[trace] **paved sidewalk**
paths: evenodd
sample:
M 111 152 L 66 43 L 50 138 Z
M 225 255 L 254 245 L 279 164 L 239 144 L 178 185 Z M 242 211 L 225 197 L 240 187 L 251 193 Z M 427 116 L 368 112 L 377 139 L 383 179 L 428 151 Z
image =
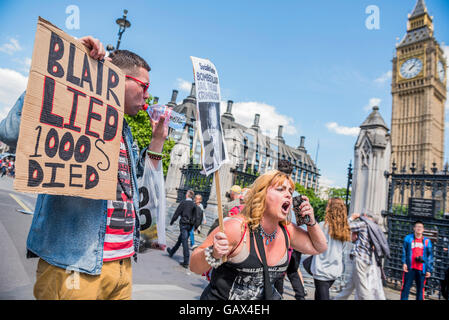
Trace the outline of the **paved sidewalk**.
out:
M 33 216 L 20 213 L 24 205 L 33 211 L 36 198 L 36 194 L 16 192 L 13 188 L 13 179 L 5 176 L 0 182 L 0 210 L 2 214 L 0 218 L 0 235 L 3 245 L 0 251 L 7 259 L 0 263 L 0 300 L 9 299 L 33 299 L 33 289 L 37 259 L 25 259 L 26 250 L 25 243 L 30 224 Z M 138 263 L 133 262 L 133 289 L 132 298 L 136 300 L 198 300 L 202 292 L 208 283 L 205 277 L 193 273 L 189 270 L 181 267 L 179 263 L 182 259 L 182 249 L 181 247 L 172 259 L 165 251 L 155 250 L 150 250 L 138 255 Z M 166 229 L 167 233 L 167 244 L 170 248 L 177 240 L 179 233 L 179 227 L 177 223 L 169 227 L 170 220 L 178 204 L 174 203 L 167 203 Z M 313 279 L 306 273 L 301 264 L 300 269 L 303 275 L 307 293 L 306 300 L 314 300 L 314 288 Z M 294 293 L 287 277 L 284 284 L 284 300 L 294 300 Z M 399 300 L 399 291 L 385 286 L 385 295 L 388 300 Z M 205 213 L 209 225 L 213 223 L 216 217 L 215 211 L 206 209 Z M 206 225 L 200 235 L 195 235 L 196 243 L 200 244 L 204 240 L 208 230 Z M 331 297 L 335 296 L 340 283 L 336 281 L 331 290 Z M 411 293 L 410 300 L 415 299 Z

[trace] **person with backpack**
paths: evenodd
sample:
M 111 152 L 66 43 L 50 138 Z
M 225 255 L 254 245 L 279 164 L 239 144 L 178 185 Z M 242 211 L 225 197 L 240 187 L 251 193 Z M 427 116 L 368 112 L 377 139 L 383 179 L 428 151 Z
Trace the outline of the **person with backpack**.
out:
M 186 269 L 189 267 L 189 247 L 188 240 L 190 231 L 193 228 L 195 219 L 196 206 L 193 200 L 194 194 L 193 190 L 188 190 L 186 194 L 186 199 L 181 202 L 175 212 L 170 222 L 171 226 L 180 216 L 179 228 L 180 226 L 180 233 L 177 241 L 175 245 L 171 248 L 167 247 L 167 252 L 171 258 L 176 252 L 182 243 L 183 249 L 183 261 L 179 264 Z

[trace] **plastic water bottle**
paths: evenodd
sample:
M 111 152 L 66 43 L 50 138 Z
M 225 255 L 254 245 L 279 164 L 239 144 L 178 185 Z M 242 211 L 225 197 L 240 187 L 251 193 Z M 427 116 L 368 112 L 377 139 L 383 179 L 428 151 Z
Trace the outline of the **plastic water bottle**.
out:
M 165 105 L 161 105 L 157 104 L 153 105 L 148 105 L 146 104 L 143 109 L 145 110 L 154 121 L 159 121 L 161 115 L 166 114 L 165 125 L 167 122 L 169 127 L 177 131 L 182 131 L 185 125 L 186 121 L 185 115 L 178 113 L 174 111 L 169 107 Z

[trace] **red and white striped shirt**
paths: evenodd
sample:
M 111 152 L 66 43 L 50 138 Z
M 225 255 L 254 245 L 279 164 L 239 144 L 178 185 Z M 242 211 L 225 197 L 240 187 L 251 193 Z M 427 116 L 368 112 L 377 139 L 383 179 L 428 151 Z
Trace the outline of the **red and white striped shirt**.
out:
M 103 261 L 112 261 L 130 257 L 134 255 L 133 236 L 135 221 L 135 212 L 133 204 L 132 193 L 131 174 L 129 166 L 129 159 L 124 141 L 122 136 L 120 144 L 119 165 L 118 172 L 117 197 L 117 201 L 107 200 L 107 222 L 104 246 Z

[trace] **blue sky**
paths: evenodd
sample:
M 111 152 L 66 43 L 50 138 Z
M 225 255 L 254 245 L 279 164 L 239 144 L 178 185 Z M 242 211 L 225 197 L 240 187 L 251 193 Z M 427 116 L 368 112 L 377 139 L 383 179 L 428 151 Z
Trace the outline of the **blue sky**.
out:
M 2 24 L 0 31 L 0 119 L 6 115 L 9 108 L 26 85 L 34 41 L 37 19 L 39 15 L 74 36 L 93 35 L 106 44 L 116 44 L 118 28 L 114 21 L 127 9 L 131 27 L 124 33 L 120 48 L 134 51 L 146 59 L 152 68 L 150 92 L 164 103 L 169 101 L 173 89 L 179 89 L 178 103 L 188 95 L 193 77 L 190 55 L 211 59 L 218 70 L 223 101 L 234 100 L 233 113 L 239 122 L 248 125 L 252 123 L 255 113 L 261 113 L 260 126 L 271 136 L 275 135 L 279 124 L 284 125 L 284 137 L 288 145 L 298 146 L 302 135 L 306 137 L 305 144 L 309 154 L 315 159 L 319 141 L 318 166 L 322 175 L 320 184 L 345 187 L 347 167 L 353 156 L 358 127 L 368 116 L 373 105 L 378 104 L 386 124 L 391 127 L 391 71 L 395 45 L 406 33 L 407 14 L 414 8 L 416 0 L 392 0 L 240 1 L 177 1 L 55 1 L 0 1 L 0 17 Z M 435 36 L 449 54 L 449 0 L 426 0 L 427 9 L 434 18 Z M 68 29 L 66 8 L 75 4 L 79 9 L 79 29 Z M 365 11 L 372 4 L 379 9 L 379 29 L 368 29 L 365 23 L 370 15 Z M 445 159 L 448 159 L 449 137 L 446 133 Z

